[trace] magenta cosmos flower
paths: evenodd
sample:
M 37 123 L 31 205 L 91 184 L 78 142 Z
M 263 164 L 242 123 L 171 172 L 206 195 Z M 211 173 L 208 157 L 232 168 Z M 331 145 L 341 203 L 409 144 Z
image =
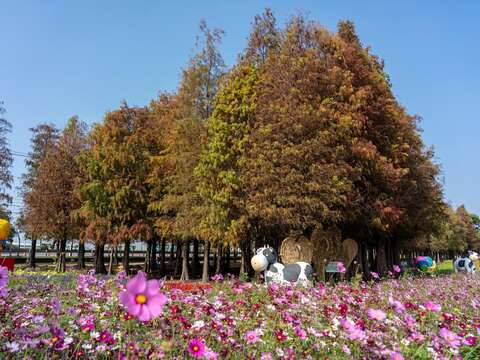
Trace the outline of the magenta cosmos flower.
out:
M 159 284 L 158 280 L 148 280 L 147 282 L 146 274 L 142 272 L 138 272 L 136 276 L 129 280 L 126 286 L 126 290 L 120 293 L 119 297 L 122 304 L 127 307 L 128 312 L 133 316 L 137 317 L 141 321 L 147 321 L 160 315 L 162 312 L 163 305 L 167 302 L 167 298 L 164 294 L 160 293 Z
M 401 272 L 401 268 L 397 265 L 393 265 L 393 270 L 395 273 L 399 273 Z
M 190 341 L 188 346 L 188 350 L 191 356 L 195 358 L 200 358 L 204 356 L 205 354 L 205 345 L 202 340 L 196 338 Z

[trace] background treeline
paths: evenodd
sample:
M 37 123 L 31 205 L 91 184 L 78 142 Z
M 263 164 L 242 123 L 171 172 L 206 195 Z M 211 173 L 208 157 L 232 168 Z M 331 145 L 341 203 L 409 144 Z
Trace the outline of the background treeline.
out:
M 361 43 L 351 22 L 341 21 L 335 34 L 301 16 L 292 17 L 283 28 L 279 27 L 271 10 L 254 18 L 247 45 L 235 65 L 227 69 L 218 48 L 224 31 L 208 28 L 203 21 L 196 53 L 185 66 L 176 93 L 162 93 L 145 107 L 132 107 L 123 102 L 119 109 L 107 113 L 102 122 L 88 129 L 85 123 L 73 116 L 62 130 L 50 124 L 41 124 L 32 129 L 32 147 L 26 162 L 27 170 L 22 180 L 22 194 L 25 206 L 19 225 L 34 246 L 39 239 L 53 239 L 57 245 L 57 270 L 66 271 L 65 253 L 67 241 L 79 241 L 78 267 L 85 267 L 85 241 L 95 244 L 94 266 L 97 273 L 105 273 L 104 254 L 109 249 L 109 272 L 119 253 L 124 267 L 128 272 L 130 244 L 135 241 L 147 242 L 147 251 L 144 264 L 145 271 L 179 275 L 184 280 L 193 274 L 207 280 L 210 274 L 226 272 L 232 258 L 240 257 L 240 273 L 248 273 L 252 249 L 265 244 L 279 246 L 281 240 L 293 232 L 309 236 L 316 227 L 338 227 L 344 236 L 356 239 L 360 249 L 357 259 L 366 274 L 373 270 L 383 274 L 395 264 L 418 253 L 447 257 L 468 249 L 480 249 L 479 218 L 467 212 L 463 206 L 455 210 L 445 203 L 439 178 L 440 168 L 433 160 L 433 151 L 425 146 L 421 137 L 418 117 L 409 115 L 395 97 L 382 60 Z M 0 165 L 12 160 L 0 154 Z M 3 119 L 2 135 L 10 127 Z M 9 184 L 10 179 L 0 178 L 0 184 Z M 35 265 L 35 251 L 29 263 Z M 170 264 L 165 264 L 168 251 Z

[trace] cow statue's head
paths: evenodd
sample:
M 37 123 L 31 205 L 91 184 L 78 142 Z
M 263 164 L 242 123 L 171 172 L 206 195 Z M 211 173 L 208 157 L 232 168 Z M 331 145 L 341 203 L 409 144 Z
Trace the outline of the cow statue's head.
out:
M 257 272 L 265 271 L 269 265 L 277 262 L 277 253 L 273 248 L 269 247 L 264 247 L 257 249 L 256 254 L 252 257 L 251 262 L 253 269 Z
M 468 251 L 468 257 L 469 257 L 471 261 L 477 261 L 479 258 L 479 254 L 477 252 L 473 251 Z

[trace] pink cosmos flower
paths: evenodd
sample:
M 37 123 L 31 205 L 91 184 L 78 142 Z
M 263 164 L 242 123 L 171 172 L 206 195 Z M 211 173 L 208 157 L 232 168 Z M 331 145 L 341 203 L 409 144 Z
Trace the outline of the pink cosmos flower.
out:
M 393 265 L 393 270 L 395 273 L 399 273 L 401 272 L 401 268 L 397 265 Z
M 404 360 L 404 358 L 401 354 L 401 353 L 393 351 L 391 352 L 390 353 L 390 360 Z
M 373 309 L 369 308 L 367 311 L 367 316 L 371 319 L 379 321 L 383 321 L 386 317 L 386 313 L 381 310 Z
M 249 344 L 253 344 L 259 341 L 260 340 L 258 331 L 257 330 L 253 330 L 247 332 L 244 337 L 247 343 Z
M 441 309 L 441 305 L 431 302 L 433 301 L 428 301 L 423 304 L 423 305 L 426 309 L 435 312 L 439 312 Z
M 458 335 L 451 331 L 446 328 L 441 328 L 439 334 L 441 338 L 445 341 L 448 346 L 455 348 L 459 347 L 461 344 L 460 338 Z
M 196 338 L 197 339 L 192 339 L 189 343 L 188 347 L 188 351 L 192 357 L 196 358 L 200 358 L 204 356 L 205 354 L 205 346 L 204 342 L 200 339 Z
M 120 293 L 119 298 L 123 305 L 127 307 L 128 312 L 132 315 L 136 317 L 141 321 L 147 321 L 162 314 L 162 309 L 167 301 L 167 297 L 159 291 L 159 284 L 157 280 L 146 280 L 146 274 L 142 272 L 138 272 L 136 276 L 129 280 L 126 286 L 126 290 Z
M 212 350 L 207 348 L 207 349 L 204 354 L 204 358 L 208 360 L 217 360 L 218 358 L 218 354 Z
M 397 313 L 401 313 L 405 311 L 405 307 L 400 301 L 396 300 L 395 300 L 391 297 L 389 297 L 389 305 L 395 308 L 395 312 Z
M 346 269 L 343 263 L 344 262 L 340 262 L 339 261 L 337 270 L 341 273 L 345 273 L 346 271 Z
M 300 327 L 301 326 L 296 326 L 295 328 L 295 332 L 298 337 L 303 340 L 307 338 L 307 332 Z
M 261 358 L 261 360 L 273 360 L 273 357 L 271 353 L 269 352 L 265 353 L 262 353 Z
M 379 279 L 379 274 L 375 272 L 370 272 L 371 276 L 376 279 Z
M 8 282 L 8 268 L 6 267 L 0 266 L 0 288 L 6 286 Z

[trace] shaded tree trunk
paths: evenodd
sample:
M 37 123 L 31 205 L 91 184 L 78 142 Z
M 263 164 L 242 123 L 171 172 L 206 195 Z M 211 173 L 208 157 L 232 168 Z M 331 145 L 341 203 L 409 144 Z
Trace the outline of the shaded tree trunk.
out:
M 56 271 L 59 272 L 65 272 L 66 270 L 66 248 L 67 240 L 68 239 L 64 238 L 60 241 L 59 245 L 59 249 L 57 253 L 58 259 L 57 257 Z
M 175 254 L 174 243 L 175 242 L 171 241 L 170 244 L 169 262 L 169 264 L 170 268 L 171 267 L 173 266 L 174 254 Z
M 209 241 L 205 241 L 204 244 L 203 264 L 202 279 L 203 282 L 208 282 L 209 278 L 209 259 L 210 247 L 210 243 Z
M 368 255 L 368 245 L 365 241 L 361 241 L 360 246 L 361 259 L 361 263 L 363 275 L 363 277 L 365 280 L 369 278 L 370 274 L 370 269 Z
M 144 271 L 148 274 L 153 273 L 156 269 L 156 241 L 157 240 L 153 239 L 152 240 L 147 242 L 147 249 L 145 258 Z
M 111 275 L 112 273 L 113 266 L 114 248 L 113 246 L 110 246 L 109 259 L 108 271 L 108 275 Z
M 231 260 L 230 258 L 231 254 L 231 250 L 230 246 L 228 246 L 226 247 L 225 256 L 225 266 L 224 271 L 229 272 L 230 272 L 231 264 Z
M 198 239 L 193 239 L 193 249 L 192 268 L 192 273 L 194 274 L 198 274 L 199 272 L 200 265 L 199 256 L 199 243 Z
M 249 241 L 243 241 L 241 245 L 241 257 L 240 272 L 240 276 L 249 276 L 251 272 L 250 270 L 251 254 L 250 244 Z
M 386 254 L 386 249 L 385 242 L 381 240 L 380 240 L 377 245 L 376 259 L 377 271 L 382 276 L 386 274 L 388 270 Z
M 144 272 L 148 274 L 152 272 L 151 259 L 152 246 L 152 242 L 151 241 L 147 241 L 146 246 L 146 253 L 144 261 Z
M 117 266 L 118 266 L 119 263 L 118 258 L 118 246 L 116 245 L 114 245 L 114 265 Z
M 162 275 L 165 271 L 166 267 L 165 268 L 166 254 L 166 241 L 163 237 L 161 240 L 161 247 L 160 252 L 161 250 L 160 257 L 160 268 Z
M 186 242 L 182 244 L 182 249 L 181 254 L 182 260 L 182 270 L 180 278 L 181 281 L 188 281 L 189 279 L 189 271 L 188 267 L 189 255 L 189 241 L 186 241 Z
M 83 241 L 82 240 L 79 244 L 78 255 L 78 261 L 77 265 L 78 269 L 85 269 L 85 245 Z
M 182 255 L 181 257 L 182 248 L 182 244 L 179 242 L 177 242 L 176 245 L 175 259 L 174 276 L 178 276 L 180 274 L 182 262 L 181 261 Z
M 34 269 L 36 266 L 36 249 L 37 239 L 35 238 L 31 240 L 31 246 L 29 254 L 29 261 L 28 263 L 30 268 Z
M 224 266 L 223 247 L 220 245 L 219 245 L 216 250 L 217 255 L 216 258 L 216 263 L 215 274 L 222 274 L 224 271 Z
M 95 273 L 98 274 L 105 274 L 106 272 L 104 261 L 104 244 L 96 243 L 95 246 L 94 257 L 94 261 Z
M 123 268 L 127 275 L 130 274 L 129 260 L 130 254 L 130 240 L 125 240 L 124 247 L 124 249 L 122 263 Z

